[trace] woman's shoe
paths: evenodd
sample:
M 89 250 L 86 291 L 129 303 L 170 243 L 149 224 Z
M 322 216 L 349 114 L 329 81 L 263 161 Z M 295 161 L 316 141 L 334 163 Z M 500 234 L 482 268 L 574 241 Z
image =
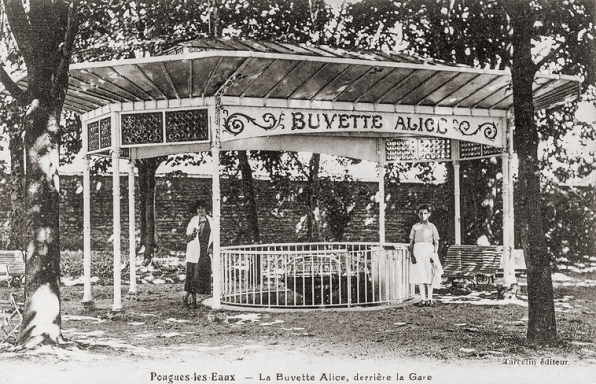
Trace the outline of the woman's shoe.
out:
M 418 307 L 424 307 L 426 304 L 425 305 L 426 301 L 422 300 L 424 301 L 421 301 L 415 304 L 414 305 Z
M 429 307 L 434 306 L 434 302 L 431 300 L 427 301 L 426 300 L 425 306 Z

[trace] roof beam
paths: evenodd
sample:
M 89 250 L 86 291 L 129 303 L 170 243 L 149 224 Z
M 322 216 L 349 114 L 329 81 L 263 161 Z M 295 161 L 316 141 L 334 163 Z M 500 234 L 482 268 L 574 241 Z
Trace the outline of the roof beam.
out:
M 164 100 L 169 99 L 157 85 L 154 81 L 150 79 L 140 66 L 136 65 L 135 66 L 135 67 L 144 78 L 149 82 L 155 86 L 153 87 L 157 90 Z M 152 97 L 151 99 L 155 101 L 156 101 L 156 99 Z
M 112 95 L 113 99 L 117 101 L 118 102 L 127 101 L 131 101 L 124 97 L 115 93 L 104 88 L 99 88 L 96 84 L 90 83 L 89 82 L 78 78 L 73 74 L 71 73 L 69 77 L 69 81 L 71 79 L 87 85 L 91 88 L 86 91 L 89 92 L 93 92 L 93 89 L 96 89 L 106 93 L 110 95 Z M 96 92 L 94 93 L 98 93 L 100 92 Z
M 84 73 L 96 78 L 101 82 L 99 83 L 105 83 L 109 84 L 115 88 L 116 88 L 134 99 L 129 101 L 140 100 L 138 97 L 127 90 L 116 84 L 90 71 L 86 70 L 84 71 L 81 72 Z
M 177 90 L 166 67 L 164 62 L 161 62 L 161 67 L 165 74 L 166 79 L 168 83 L 172 89 L 175 95 L 178 100 L 180 99 L 180 95 L 179 95 Z

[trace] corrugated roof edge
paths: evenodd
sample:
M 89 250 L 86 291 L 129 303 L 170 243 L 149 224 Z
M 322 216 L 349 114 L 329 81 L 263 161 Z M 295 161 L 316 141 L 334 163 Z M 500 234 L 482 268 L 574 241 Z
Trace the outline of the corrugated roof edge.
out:
M 461 65 L 411 55 L 407 55 L 399 52 L 391 52 L 368 50 L 350 50 L 339 47 L 334 47 L 327 45 L 317 45 L 309 43 L 294 43 L 249 39 L 226 37 L 220 38 L 202 38 L 185 41 L 178 44 L 161 52 L 160 55 L 169 55 L 178 53 L 181 47 L 185 47 L 192 51 L 216 51 L 220 50 L 237 51 L 267 52 L 293 54 L 300 54 L 307 53 L 313 56 L 330 56 L 342 58 L 353 58 L 369 60 L 388 61 L 403 63 L 426 64 L 430 65 L 435 64 L 457 67 L 461 67 Z

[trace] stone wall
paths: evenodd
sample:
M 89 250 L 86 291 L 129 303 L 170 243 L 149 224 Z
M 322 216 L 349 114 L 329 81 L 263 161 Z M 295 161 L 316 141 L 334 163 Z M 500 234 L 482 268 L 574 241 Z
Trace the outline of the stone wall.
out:
M 190 207 L 196 199 L 211 200 L 211 178 L 169 175 L 158 178 L 156 190 L 156 222 L 161 253 L 180 252 L 184 250 L 183 238 L 187 223 L 191 216 Z M 387 205 L 386 216 L 386 240 L 390 242 L 406 242 L 410 227 L 417 220 L 415 208 L 422 203 L 429 203 L 438 208 L 435 217 L 430 220 L 436 223 L 443 238 L 453 238 L 452 197 L 446 186 L 416 183 L 387 183 L 386 188 Z M 306 237 L 305 211 L 300 196 L 307 184 L 300 182 L 294 182 L 282 192 L 269 181 L 256 180 L 256 196 L 262 243 L 286 243 L 303 241 Z M 348 183 L 354 199 L 352 217 L 343 236 L 343 241 L 378 241 L 378 204 L 375 198 L 378 187 L 377 183 L 356 181 Z M 83 249 L 83 199 L 82 176 L 61 175 L 61 244 L 63 249 Z M 91 191 L 91 224 L 93 249 L 110 249 L 112 233 L 112 176 L 93 176 Z M 222 245 L 247 244 L 246 220 L 241 205 L 241 181 L 222 179 L 222 228 L 221 233 Z M 128 249 L 128 195 L 127 176 L 121 176 L 121 227 L 123 252 Z M 10 199 L 1 199 L 0 204 L 0 218 L 3 224 L 0 228 L 0 239 L 6 241 L 10 225 L 8 217 Z M 137 227 L 139 220 L 139 203 L 135 208 Z

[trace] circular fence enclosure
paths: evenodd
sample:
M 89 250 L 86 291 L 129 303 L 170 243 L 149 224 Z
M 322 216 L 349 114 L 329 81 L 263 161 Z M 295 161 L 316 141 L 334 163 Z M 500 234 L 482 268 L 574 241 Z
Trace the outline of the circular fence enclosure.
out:
M 368 306 L 399 303 L 412 298 L 412 286 L 408 284 L 409 264 L 409 256 L 406 244 L 368 243 L 304 243 L 300 244 L 276 244 L 221 247 L 221 301 L 223 305 L 272 308 L 323 308 Z

